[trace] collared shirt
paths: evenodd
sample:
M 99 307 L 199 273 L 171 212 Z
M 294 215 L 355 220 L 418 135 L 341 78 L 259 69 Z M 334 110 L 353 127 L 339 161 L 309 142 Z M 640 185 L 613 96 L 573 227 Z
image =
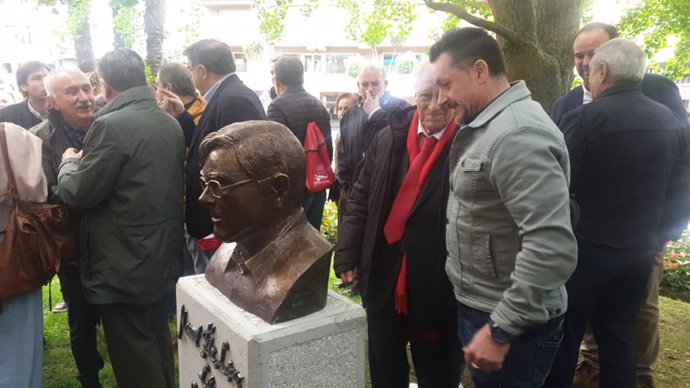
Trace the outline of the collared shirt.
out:
M 592 102 L 593 98 L 591 91 L 587 90 L 583 83 L 582 87 L 583 89 L 583 97 L 582 104 L 584 105 L 589 103 Z
M 34 108 L 31 104 L 30 100 L 27 100 L 27 105 L 29 110 L 34 116 L 40 120 L 44 120 L 46 117 L 46 115 L 43 115 L 41 114 L 36 110 Z
M 236 74 L 233 72 L 226 75 L 215 83 L 206 93 L 204 96 L 204 99 L 206 103 L 206 105 L 209 105 L 214 95 L 222 82 L 226 80 L 231 75 Z
M 426 130 L 423 126 L 421 120 L 418 120 L 418 137 L 420 133 L 426 136 L 430 136 Z M 448 127 L 445 128 L 433 134 L 430 135 L 434 137 L 439 141 Z

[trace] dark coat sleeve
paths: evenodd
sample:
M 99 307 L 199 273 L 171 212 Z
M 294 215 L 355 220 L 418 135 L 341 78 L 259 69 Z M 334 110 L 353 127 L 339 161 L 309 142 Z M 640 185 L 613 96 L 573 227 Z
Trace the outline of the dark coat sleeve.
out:
M 185 111 L 176 118 L 181 127 L 183 131 L 185 142 L 186 148 L 190 148 L 192 139 L 196 125 L 194 119 L 192 115 L 186 111 Z
M 672 172 L 666 192 L 666 200 L 662 215 L 659 246 L 663 246 L 668 241 L 674 241 L 680 238 L 681 233 L 687 228 L 690 217 L 690 134 L 687 123 L 681 123 L 682 126 L 680 140 L 680 148 L 681 152 Z
M 369 214 L 368 204 L 372 177 L 376 162 L 378 147 L 375 140 L 366 155 L 363 161 L 363 166 L 352 188 L 348 202 L 348 209 L 346 214 L 342 218 L 342 223 L 339 227 L 338 234 L 338 242 L 334 259 L 334 271 L 337 274 L 359 267 L 362 253 L 362 244 L 367 226 L 367 221 Z

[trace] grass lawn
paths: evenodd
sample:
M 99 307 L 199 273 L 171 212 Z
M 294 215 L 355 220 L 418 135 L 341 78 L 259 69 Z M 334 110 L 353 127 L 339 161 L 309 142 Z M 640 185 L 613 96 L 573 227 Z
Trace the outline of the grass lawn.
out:
M 690 387 L 690 304 L 680 300 L 662 297 L 660 326 L 661 334 L 661 352 L 655 368 L 656 372 L 657 386 L 661 388 L 671 388 Z M 49 311 L 48 302 L 48 286 L 43 288 L 44 302 L 44 324 L 46 341 L 44 359 L 44 388 L 79 388 L 80 386 L 76 379 L 76 368 L 71 354 L 69 342 L 69 331 L 66 313 L 55 314 Z M 102 331 L 99 327 L 99 348 L 106 364 L 100 375 L 104 388 L 115 388 L 116 384 L 109 361 Z M 56 277 L 51 284 L 53 305 L 60 300 L 59 283 Z M 334 285 L 338 280 L 332 275 L 328 286 L 343 294 L 346 290 L 340 290 Z M 674 294 L 673 296 L 687 301 L 689 293 L 682 295 Z M 463 380 L 466 388 L 472 387 L 466 375 Z M 355 301 L 360 302 L 359 297 L 350 297 Z M 175 333 L 175 328 L 171 324 L 171 333 Z M 414 373 L 410 378 L 414 382 Z

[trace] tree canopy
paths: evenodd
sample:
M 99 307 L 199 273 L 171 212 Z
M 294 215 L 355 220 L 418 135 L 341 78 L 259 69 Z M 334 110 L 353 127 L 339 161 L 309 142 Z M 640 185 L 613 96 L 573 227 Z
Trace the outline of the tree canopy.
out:
M 644 49 L 650 58 L 660 50 L 667 47 L 669 38 L 675 38 L 674 56 L 666 64 L 662 73 L 672 79 L 679 79 L 690 72 L 687 65 L 690 60 L 690 0 L 646 0 L 627 12 L 620 22 L 619 28 L 622 35 L 628 37 L 642 36 L 644 40 Z

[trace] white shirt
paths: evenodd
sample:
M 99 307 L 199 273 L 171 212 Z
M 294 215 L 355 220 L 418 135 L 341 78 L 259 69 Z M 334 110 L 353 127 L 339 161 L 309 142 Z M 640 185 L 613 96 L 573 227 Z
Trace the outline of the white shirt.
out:
M 584 105 L 589 103 L 592 102 L 593 98 L 592 93 L 588 90 L 585 88 L 584 84 L 582 85 L 583 91 L 583 99 L 582 104 Z
M 428 131 L 425 130 L 423 126 L 421 120 L 418 120 L 418 135 L 421 134 L 425 134 L 423 135 L 428 136 Z M 431 135 L 432 136 L 436 138 L 438 140 L 440 140 L 447 127 Z

